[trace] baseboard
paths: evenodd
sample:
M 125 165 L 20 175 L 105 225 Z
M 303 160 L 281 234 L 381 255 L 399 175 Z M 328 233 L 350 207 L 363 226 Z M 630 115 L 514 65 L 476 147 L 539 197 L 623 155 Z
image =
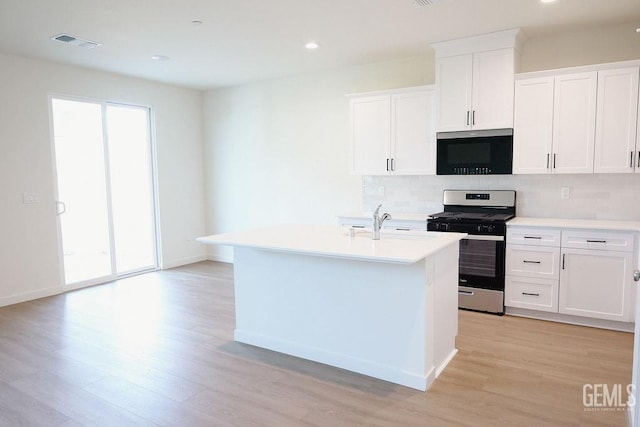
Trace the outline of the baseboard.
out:
M 226 263 L 233 264 L 234 260 L 233 261 L 233 256 L 218 254 L 210 254 L 207 256 L 207 260 L 212 261 Z
M 358 373 L 405 386 L 425 392 L 435 380 L 435 371 L 432 367 L 425 376 L 401 370 L 374 362 L 353 357 L 346 354 L 340 354 L 317 348 L 299 344 L 275 338 L 236 329 L 234 333 L 234 339 L 239 342 L 294 356 Z
M 38 290 L 0 298 L 0 307 L 16 304 L 33 300 L 47 297 L 63 293 L 63 287 L 59 286 L 60 287 L 55 287 Z
M 202 255 L 192 257 L 188 257 L 174 260 L 163 261 L 161 268 L 163 270 L 169 269 L 199 262 L 209 260 L 206 254 Z
M 630 323 L 601 319 L 590 318 L 563 314 L 525 309 L 513 307 L 505 307 L 505 315 L 510 315 L 535 319 L 558 322 L 576 325 L 627 332 L 634 332 L 635 323 L 631 322 Z
M 457 354 L 458 350 L 459 349 L 454 348 L 451 352 L 444 360 L 436 369 L 435 372 L 435 376 L 436 378 L 440 375 L 455 356 Z

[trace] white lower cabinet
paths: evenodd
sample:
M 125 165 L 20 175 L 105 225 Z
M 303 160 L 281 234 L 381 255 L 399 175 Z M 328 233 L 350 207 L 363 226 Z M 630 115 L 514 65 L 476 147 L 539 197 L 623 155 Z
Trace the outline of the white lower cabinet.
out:
M 558 312 L 558 280 L 542 279 L 527 277 L 507 276 L 505 284 L 505 305 L 508 306 L 550 312 Z
M 524 227 L 508 227 L 505 275 L 505 306 L 571 316 L 629 323 L 635 320 L 635 291 L 632 278 L 634 256 L 637 256 L 635 233 L 600 230 L 578 229 L 552 229 Z
M 424 218 L 418 218 L 417 214 L 415 218 L 405 218 L 395 219 L 393 218 L 385 221 L 382 226 L 382 229 L 386 230 L 405 231 L 426 231 L 426 214 Z M 370 229 L 372 226 L 373 217 L 353 216 L 338 216 L 338 222 L 339 226 L 360 229 Z
M 560 247 L 554 247 L 532 246 L 522 245 L 509 245 L 506 258 L 506 275 L 550 279 L 558 279 L 558 269 L 560 253 Z

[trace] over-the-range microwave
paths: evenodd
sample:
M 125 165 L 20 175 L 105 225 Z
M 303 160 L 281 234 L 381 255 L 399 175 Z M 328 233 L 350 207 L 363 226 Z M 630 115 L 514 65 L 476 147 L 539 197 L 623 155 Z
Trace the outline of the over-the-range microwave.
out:
M 471 175 L 512 174 L 513 152 L 513 129 L 504 129 L 481 130 L 475 131 L 443 132 L 437 133 L 437 150 L 436 173 L 440 175 Z

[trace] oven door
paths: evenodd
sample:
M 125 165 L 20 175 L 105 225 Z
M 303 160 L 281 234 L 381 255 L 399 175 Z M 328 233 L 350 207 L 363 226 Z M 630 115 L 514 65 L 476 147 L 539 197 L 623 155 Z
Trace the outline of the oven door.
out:
M 477 235 L 468 235 L 466 239 L 460 240 L 459 263 L 459 286 L 504 291 L 505 249 L 505 236 Z

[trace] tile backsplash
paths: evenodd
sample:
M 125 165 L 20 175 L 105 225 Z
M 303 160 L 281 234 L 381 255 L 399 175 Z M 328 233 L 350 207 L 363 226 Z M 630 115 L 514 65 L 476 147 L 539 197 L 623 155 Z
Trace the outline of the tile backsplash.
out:
M 442 211 L 442 193 L 444 189 L 479 190 L 516 190 L 517 216 L 544 217 L 583 219 L 629 220 L 640 221 L 640 174 L 589 174 L 585 175 L 512 175 L 470 176 L 364 176 L 362 181 L 363 209 L 370 212 L 381 202 L 385 212 L 408 213 L 435 213 Z M 569 198 L 561 198 L 561 188 L 569 188 Z

